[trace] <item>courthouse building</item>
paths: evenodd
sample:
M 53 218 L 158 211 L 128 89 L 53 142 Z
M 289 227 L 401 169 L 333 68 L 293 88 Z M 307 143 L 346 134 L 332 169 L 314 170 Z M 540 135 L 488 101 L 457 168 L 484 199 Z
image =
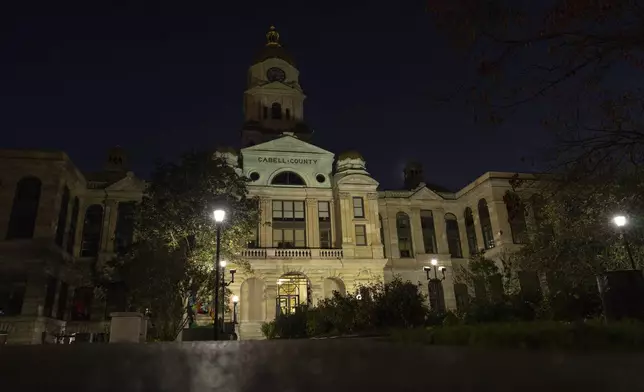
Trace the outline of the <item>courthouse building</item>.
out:
M 315 145 L 304 115 L 305 97 L 294 61 L 281 45 L 278 32 L 272 28 L 267 34 L 267 43 L 250 68 L 243 106 L 245 120 L 241 132 L 241 149 L 236 152 L 222 150 L 219 154 L 249 180 L 250 195 L 259 197 L 262 213 L 255 237 L 241 256 L 252 265 L 252 273 L 239 272 L 230 288 L 238 298 L 238 331 L 242 339 L 261 338 L 260 325 L 282 312 L 292 312 L 299 304 L 313 304 L 336 291 L 352 292 L 362 284 L 391 280 L 395 275 L 418 284 L 428 293 L 427 268 L 441 280 L 440 306 L 453 310 L 468 294 L 454 282 L 454 271 L 467 264 L 471 254 L 483 248 L 489 258 L 497 258 L 504 252 L 515 250 L 525 230 L 525 217 L 510 219 L 504 199 L 514 173 L 487 172 L 456 193 L 425 182 L 421 165 L 408 163 L 400 189 L 379 191 L 379 182 L 369 174 L 364 158 L 356 151 L 333 153 Z M 60 332 L 89 332 L 94 340 L 104 331 L 111 304 L 93 298 L 91 285 L 78 271 L 114 256 L 116 249 L 131 242 L 133 204 L 140 199 L 145 183 L 126 168 L 126 157 L 118 147 L 110 151 L 103 173 L 81 173 L 63 152 L 0 151 L 0 328 L 13 343 L 38 343 Z

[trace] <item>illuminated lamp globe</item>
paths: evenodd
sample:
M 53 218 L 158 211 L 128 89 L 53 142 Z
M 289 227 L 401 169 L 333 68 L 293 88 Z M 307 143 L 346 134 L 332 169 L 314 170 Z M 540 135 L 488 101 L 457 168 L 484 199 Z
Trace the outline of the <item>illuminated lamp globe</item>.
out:
M 622 227 L 626 225 L 627 224 L 627 220 L 625 216 L 621 215 L 618 215 L 613 218 L 613 223 L 618 227 Z
M 225 212 L 223 209 L 216 209 L 213 214 L 214 216 L 214 220 L 218 223 L 220 223 L 224 221 L 226 213 Z

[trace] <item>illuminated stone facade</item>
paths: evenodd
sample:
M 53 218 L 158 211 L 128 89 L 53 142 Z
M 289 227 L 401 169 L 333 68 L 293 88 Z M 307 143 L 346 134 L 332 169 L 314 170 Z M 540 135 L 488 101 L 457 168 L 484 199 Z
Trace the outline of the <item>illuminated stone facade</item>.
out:
M 429 292 L 425 268 L 436 258 L 439 267 L 446 267 L 442 285 L 446 309 L 455 309 L 465 293 L 455 289 L 454 270 L 467 264 L 471 251 L 485 249 L 488 257 L 497 259 L 505 252 L 516 250 L 519 233 L 512 231 L 503 197 L 510 188 L 511 173 L 488 172 L 455 193 L 424 182 L 421 165 L 410 163 L 405 169 L 405 184 L 398 190 L 378 190 L 378 182 L 368 173 L 365 159 L 353 150 L 336 155 L 311 143 L 312 132 L 304 121 L 304 95 L 294 62 L 281 46 L 277 32 L 273 28 L 267 35 L 267 44 L 249 70 L 248 87 L 244 94 L 244 122 L 241 133 L 242 149 L 217 153 L 249 179 L 250 194 L 261 199 L 261 216 L 255 239 L 241 256 L 252 265 L 252 274 L 240 270 L 230 288 L 238 298 L 238 332 L 242 339 L 260 338 L 260 324 L 273 319 L 280 312 L 289 312 L 301 304 L 314 304 L 334 291 L 353 292 L 359 285 L 389 280 L 396 276 L 420 284 L 424 293 Z M 113 257 L 116 247 L 128 243 L 127 206 L 141 198 L 144 182 L 126 170 L 125 156 L 120 149 L 111 150 L 103 173 L 81 173 L 63 152 L 0 151 L 0 239 L 0 275 L 7 278 L 0 282 L 0 306 L 6 314 L 0 316 L 0 331 L 8 330 L 10 343 L 40 343 L 43 331 L 56 335 L 65 327 L 66 332 L 105 332 L 104 317 L 110 306 L 101 301 L 84 302 L 88 309 L 78 311 L 83 296 L 91 297 L 81 276 L 95 263 Z M 11 226 L 19 194 L 27 201 L 18 205 L 18 215 L 34 215 L 33 228 Z M 21 181 L 32 178 L 29 187 L 40 183 L 36 197 L 34 188 L 19 190 Z M 63 266 L 62 260 L 73 260 L 80 272 Z

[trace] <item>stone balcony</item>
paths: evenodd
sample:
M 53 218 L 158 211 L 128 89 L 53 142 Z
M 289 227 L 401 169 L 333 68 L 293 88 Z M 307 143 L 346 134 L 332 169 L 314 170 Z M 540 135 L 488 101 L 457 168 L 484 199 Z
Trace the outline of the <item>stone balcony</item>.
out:
M 270 248 L 253 248 L 242 251 L 241 256 L 247 259 L 340 259 L 344 257 L 342 249 L 330 249 L 304 248 L 292 249 Z

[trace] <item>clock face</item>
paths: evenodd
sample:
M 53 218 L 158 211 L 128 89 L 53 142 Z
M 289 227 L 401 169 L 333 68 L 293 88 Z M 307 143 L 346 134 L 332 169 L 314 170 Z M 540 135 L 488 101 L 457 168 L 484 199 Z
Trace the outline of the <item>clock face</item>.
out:
M 273 67 L 267 70 L 267 79 L 271 82 L 277 81 L 282 82 L 285 80 L 285 73 L 282 69 L 275 67 Z

